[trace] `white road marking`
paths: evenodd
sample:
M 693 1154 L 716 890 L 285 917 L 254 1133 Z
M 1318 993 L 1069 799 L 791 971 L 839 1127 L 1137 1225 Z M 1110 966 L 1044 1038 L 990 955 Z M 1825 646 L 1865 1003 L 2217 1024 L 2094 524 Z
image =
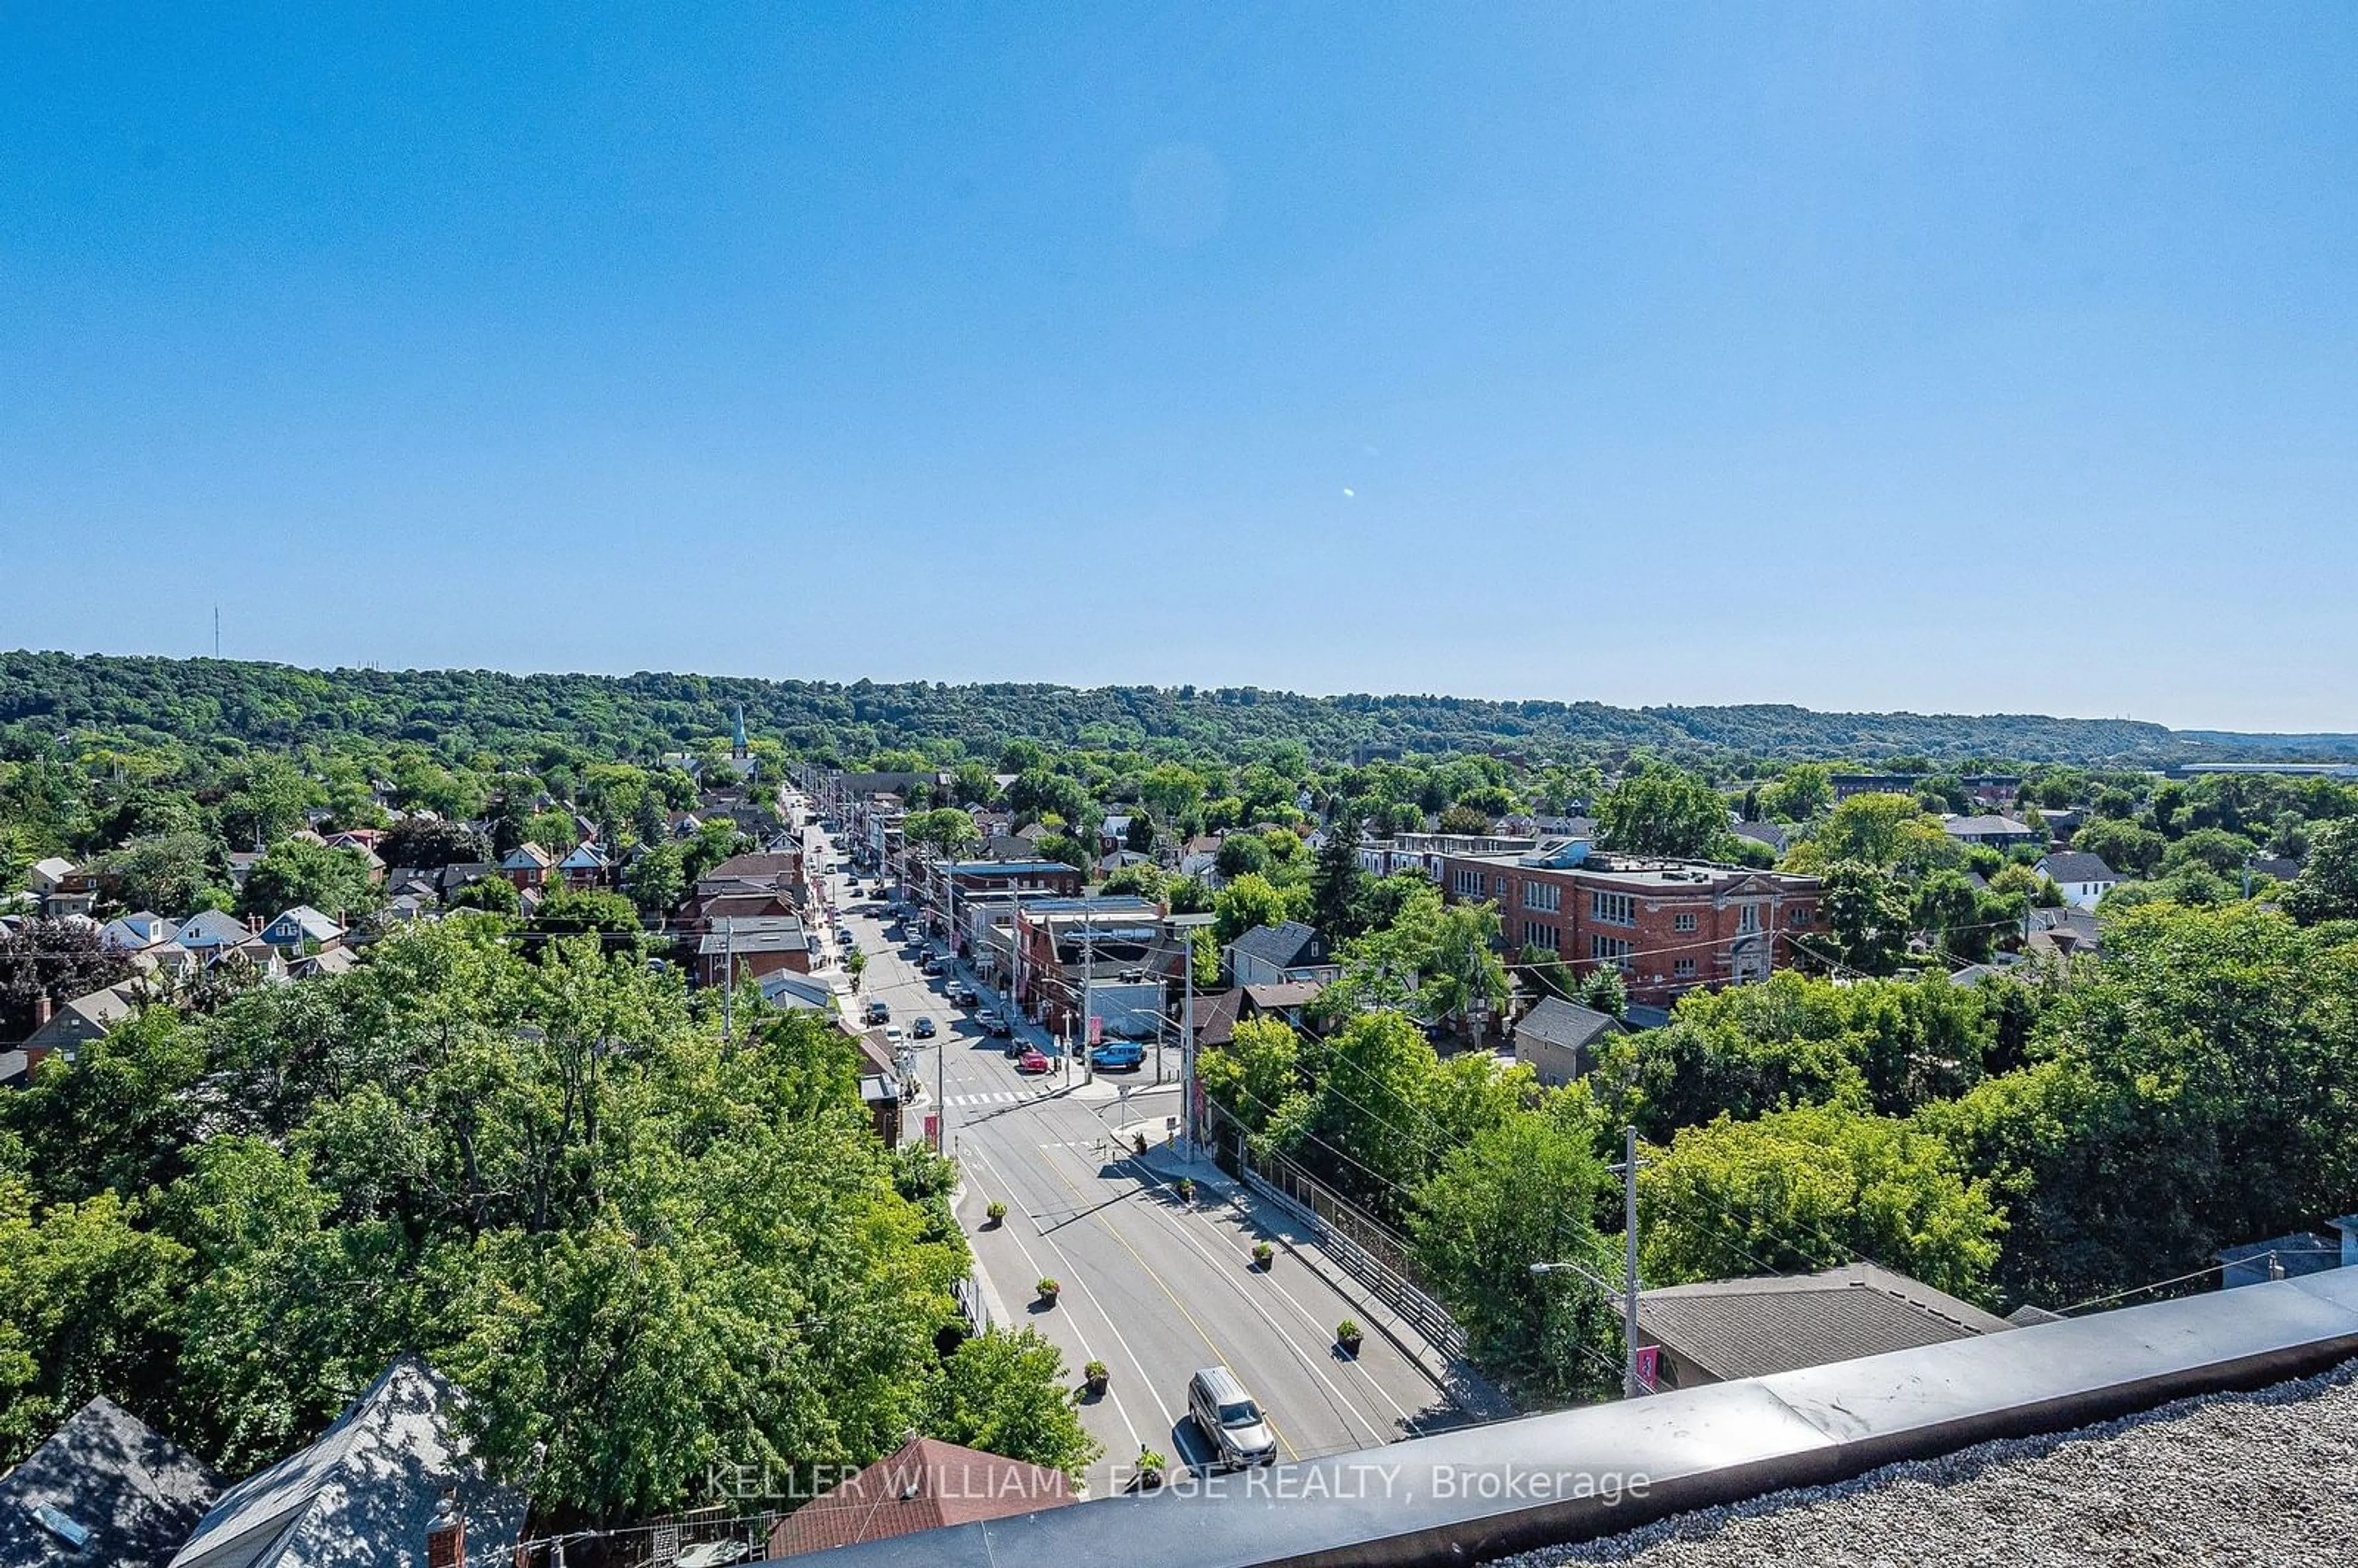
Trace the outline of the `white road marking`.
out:
M 1072 1260 L 1045 1231 L 1037 1232 L 1043 1243 L 1066 1266 L 1065 1271 L 1105 1322 L 1123 1354 L 1130 1359 L 1141 1386 L 1155 1404 L 1167 1426 L 1173 1424 L 1169 1409 L 1163 1402 L 1142 1364 L 1120 1331 L 1114 1315 L 1106 1309 L 1088 1287 L 1085 1272 L 1070 1267 Z M 971 1156 L 990 1169 L 999 1185 L 1012 1197 L 1014 1190 L 978 1144 Z M 1109 1393 L 1133 1442 L 1140 1441 L 1139 1434 L 1120 1395 Z M 1030 1268 L 1037 1268 L 1036 1260 L 1017 1233 L 1010 1232 Z M 1095 1359 L 1076 1320 L 1072 1320 L 1073 1332 L 1081 1344 L 1085 1358 Z M 1040 1270 L 1040 1277 L 1047 1277 L 1047 1271 Z M 1141 1451 L 1147 1445 L 1141 1441 Z

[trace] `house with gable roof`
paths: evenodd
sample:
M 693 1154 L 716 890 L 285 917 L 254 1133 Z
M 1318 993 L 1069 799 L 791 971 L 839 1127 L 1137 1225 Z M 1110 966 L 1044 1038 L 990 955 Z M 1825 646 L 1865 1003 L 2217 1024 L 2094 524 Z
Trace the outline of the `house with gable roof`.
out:
M 217 1498 L 169 1563 L 168 1568 L 316 1568 L 319 1565 L 501 1560 L 512 1552 L 525 1523 L 528 1501 L 523 1494 L 492 1482 L 471 1454 L 457 1422 L 466 1396 L 417 1357 L 404 1354 L 309 1446 L 233 1486 Z M 427 1534 L 437 1529 L 446 1493 L 463 1532 L 457 1557 L 429 1551 Z

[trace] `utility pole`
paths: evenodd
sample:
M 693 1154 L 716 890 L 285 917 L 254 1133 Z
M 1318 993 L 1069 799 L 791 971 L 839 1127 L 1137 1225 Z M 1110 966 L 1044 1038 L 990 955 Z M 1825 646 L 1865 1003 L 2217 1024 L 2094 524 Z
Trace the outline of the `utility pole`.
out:
M 1084 1068 L 1084 1083 L 1094 1083 L 1094 1065 L 1091 1052 L 1095 1042 L 1091 1025 L 1093 1021 L 1094 914 L 1089 909 L 1085 880 L 1083 900 L 1084 960 L 1081 979 L 1082 1015 L 1080 1028 L 1080 1045 Z
M 1623 1177 L 1625 1195 L 1625 1238 L 1626 1275 L 1624 1284 L 1625 1341 L 1626 1357 L 1624 1385 L 1625 1397 L 1634 1399 L 1641 1393 L 1639 1368 L 1639 1267 L 1638 1174 L 1637 1131 L 1633 1126 L 1625 1130 L 1625 1158 L 1616 1169 Z
M 721 921 L 724 936 L 724 989 L 723 994 L 724 1047 L 733 1047 L 733 997 L 734 977 L 733 943 L 733 918 L 724 916 Z
M 1194 927 L 1184 929 L 1182 1039 L 1183 1141 L 1187 1159 L 1195 1158 L 1197 1131 L 1195 1114 L 1195 1036 L 1194 1024 L 1193 943 Z

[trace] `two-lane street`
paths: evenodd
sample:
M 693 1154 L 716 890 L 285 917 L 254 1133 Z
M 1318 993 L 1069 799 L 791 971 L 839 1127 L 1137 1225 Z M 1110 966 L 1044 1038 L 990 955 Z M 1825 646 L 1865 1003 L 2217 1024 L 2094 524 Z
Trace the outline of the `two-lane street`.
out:
M 1284 1249 L 1266 1273 L 1253 1267 L 1250 1248 L 1262 1235 L 1238 1208 L 1201 1192 L 1191 1206 L 1118 1134 L 1143 1122 L 1156 1138 L 1181 1104 L 1176 1082 L 1154 1086 L 1152 1051 L 1142 1069 L 1126 1074 L 1022 1076 L 1005 1050 L 946 997 L 948 978 L 922 975 L 918 958 L 888 935 L 877 899 L 847 897 L 847 879 L 830 865 L 826 890 L 868 959 L 855 1007 L 881 997 L 903 1032 L 929 1017 L 938 1032 L 932 1041 L 910 1039 L 925 1095 L 912 1107 L 913 1129 L 927 1115 L 947 1115 L 948 1146 L 965 1174 L 960 1207 L 996 1318 L 1036 1328 L 1062 1348 L 1076 1385 L 1087 1361 L 1104 1361 L 1111 1379 L 1106 1397 L 1082 1400 L 1083 1421 L 1107 1451 L 1088 1479 L 1098 1495 L 1123 1478 L 1142 1446 L 1190 1465 L 1204 1464 L 1211 1451 L 1185 1420 L 1186 1382 L 1198 1368 L 1228 1365 L 1269 1412 L 1283 1461 L 1371 1446 L 1465 1420 L 1415 1361 L 1373 1332 L 1356 1359 L 1336 1346 L 1335 1326 L 1356 1312 L 1352 1302 Z M 1063 1287 L 1054 1306 L 1040 1302 L 1034 1285 L 1048 1277 Z M 990 1227 L 984 1211 L 993 1200 L 1008 1206 L 1005 1223 Z M 813 836 L 813 852 L 827 855 L 823 836 Z

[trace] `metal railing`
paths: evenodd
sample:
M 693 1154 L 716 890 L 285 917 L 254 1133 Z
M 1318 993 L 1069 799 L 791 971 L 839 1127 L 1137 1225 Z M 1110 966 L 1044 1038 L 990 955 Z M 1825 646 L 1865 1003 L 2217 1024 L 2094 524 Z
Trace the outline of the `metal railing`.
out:
M 1300 1217 L 1315 1233 L 1322 1249 L 1349 1276 L 1447 1357 L 1462 1360 L 1467 1349 L 1465 1331 L 1425 1287 L 1401 1238 L 1324 1184 L 1288 1155 L 1257 1152 L 1245 1129 L 1224 1108 L 1215 1104 L 1206 1106 L 1215 1141 L 1233 1140 L 1238 1177 L 1252 1190 Z
M 988 1332 L 992 1325 L 988 1304 L 978 1281 L 970 1276 L 954 1281 L 952 1287 L 953 1297 L 973 1335 L 979 1336 Z

